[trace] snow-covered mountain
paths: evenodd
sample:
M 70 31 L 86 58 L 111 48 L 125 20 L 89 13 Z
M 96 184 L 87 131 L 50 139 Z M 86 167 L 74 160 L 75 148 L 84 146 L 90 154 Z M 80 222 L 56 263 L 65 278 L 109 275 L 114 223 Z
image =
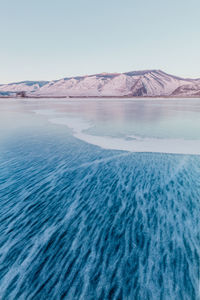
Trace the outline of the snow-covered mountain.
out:
M 197 79 L 197 81 L 190 84 L 186 84 L 179 87 L 172 93 L 172 95 L 177 96 L 177 95 L 180 96 L 188 95 L 193 96 L 200 96 L 200 80 L 198 81 Z
M 6 96 L 10 95 L 14 95 L 19 92 L 25 92 L 32 93 L 41 88 L 42 86 L 47 84 L 49 82 L 47 81 L 25 81 L 21 82 L 18 82 L 6 84 L 1 84 L 0 87 L 0 95 L 6 95 Z
M 13 83 L 4 85 L 0 85 L 0 93 L 16 93 L 25 92 L 27 96 L 36 97 L 102 97 L 110 96 L 114 97 L 125 96 L 133 97 L 144 96 L 200 96 L 200 79 L 185 79 L 168 74 L 160 70 L 147 70 L 143 71 L 138 71 L 123 73 L 104 73 L 86 76 L 65 78 L 53 81 L 37 81 L 33 82 L 27 81 L 17 83 Z

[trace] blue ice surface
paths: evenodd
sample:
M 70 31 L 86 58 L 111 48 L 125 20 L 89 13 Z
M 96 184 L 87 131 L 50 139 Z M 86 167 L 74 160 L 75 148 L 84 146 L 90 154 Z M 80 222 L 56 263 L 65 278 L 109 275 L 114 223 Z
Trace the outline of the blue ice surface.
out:
M 66 133 L 35 129 L 30 133 L 16 136 L 0 147 L 0 299 L 92 299 L 143 299 L 169 299 L 180 300 L 199 299 L 200 245 L 200 156 L 141 153 L 105 150 L 78 140 Z

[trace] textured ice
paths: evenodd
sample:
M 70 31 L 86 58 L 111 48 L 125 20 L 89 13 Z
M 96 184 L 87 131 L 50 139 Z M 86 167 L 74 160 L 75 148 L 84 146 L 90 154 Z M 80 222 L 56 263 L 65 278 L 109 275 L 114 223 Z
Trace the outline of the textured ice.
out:
M 4 300 L 11 299 L 64 299 L 68 300 L 121 299 L 164 299 L 183 300 L 199 299 L 200 241 L 199 233 L 200 223 L 199 219 L 200 211 L 200 157 L 190 156 L 125 152 L 104 150 L 65 135 L 61 135 L 56 132 L 50 134 L 41 129 L 33 133 L 19 138 L 1 149 L 0 162 L 1 179 L 0 184 L 1 203 L 0 210 L 0 298 Z
M 108 150 L 85 142 L 85 136 L 92 139 L 91 130 L 93 116 L 97 111 L 97 117 L 101 116 L 105 122 L 113 116 L 112 121 L 131 117 L 143 117 L 142 124 L 161 112 L 161 108 L 151 111 L 152 102 L 145 115 L 146 105 L 133 105 L 136 113 L 132 109 L 132 105 L 112 102 L 112 106 L 93 102 L 81 104 L 72 103 L 63 105 L 56 102 L 40 103 L 39 115 L 30 112 L 38 108 L 38 103 L 26 103 L 20 101 L 14 104 L 17 113 L 8 111 L 14 107 L 10 104 L 1 104 L 0 115 L 0 126 L 9 138 L 5 140 L 0 136 L 0 299 L 5 300 L 44 299 L 85 300 L 155 300 L 199 300 L 200 294 L 200 156 L 153 153 L 137 153 L 115 150 Z M 127 142 L 149 142 L 149 138 L 127 133 Z M 198 129 L 198 105 L 195 105 L 193 114 L 189 111 L 190 118 L 196 116 Z M 162 107 L 164 112 L 171 115 L 166 106 Z M 75 138 L 77 134 L 83 134 L 83 139 Z M 126 142 L 124 138 L 119 138 L 120 144 Z M 110 145 L 111 137 L 97 136 L 108 139 Z M 80 109 L 82 118 L 77 117 Z M 123 109 L 128 113 L 122 115 Z

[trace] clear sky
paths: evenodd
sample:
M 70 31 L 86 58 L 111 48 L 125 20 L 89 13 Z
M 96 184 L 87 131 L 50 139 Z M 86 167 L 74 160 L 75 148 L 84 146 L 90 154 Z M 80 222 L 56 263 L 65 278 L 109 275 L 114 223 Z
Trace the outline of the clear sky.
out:
M 121 72 L 146 69 L 159 69 L 172 74 L 185 77 L 200 78 L 200 0 L 0 0 L 0 83 L 25 80 L 51 80 L 69 76 L 90 74 L 104 72 Z

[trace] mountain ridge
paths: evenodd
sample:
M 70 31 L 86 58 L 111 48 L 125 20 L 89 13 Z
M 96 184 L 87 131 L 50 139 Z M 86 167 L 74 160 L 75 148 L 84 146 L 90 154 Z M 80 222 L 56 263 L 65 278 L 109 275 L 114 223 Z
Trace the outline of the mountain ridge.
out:
M 89 75 L 68 77 L 56 80 L 48 81 L 23 81 L 0 85 L 0 96 L 15 96 L 20 95 L 31 97 L 154 97 L 170 97 L 174 96 L 179 97 L 196 97 L 200 96 L 200 79 L 184 78 L 169 74 L 159 69 L 152 69 L 148 70 L 131 71 L 123 73 L 101 73 Z

